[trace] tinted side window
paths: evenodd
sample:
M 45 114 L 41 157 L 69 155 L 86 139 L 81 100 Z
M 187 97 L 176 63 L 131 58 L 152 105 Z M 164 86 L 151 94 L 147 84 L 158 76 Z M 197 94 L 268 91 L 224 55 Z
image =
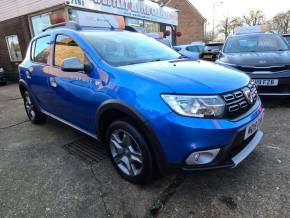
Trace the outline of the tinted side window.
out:
M 199 52 L 199 50 L 197 46 L 188 46 L 190 47 L 186 47 L 186 51 L 187 50 L 191 52 Z
M 32 57 L 34 62 L 42 63 L 47 64 L 48 64 L 48 62 L 50 51 L 50 45 L 51 39 L 50 41 L 50 36 L 44 36 L 46 37 L 42 37 L 36 40 L 35 44 L 35 48 L 33 53 L 32 51 Z
M 75 57 L 76 57 L 80 59 L 81 63 L 85 64 L 85 55 L 83 51 L 76 43 L 72 38 L 62 35 L 58 35 L 56 39 L 55 48 L 54 66 L 61 66 L 64 59 Z

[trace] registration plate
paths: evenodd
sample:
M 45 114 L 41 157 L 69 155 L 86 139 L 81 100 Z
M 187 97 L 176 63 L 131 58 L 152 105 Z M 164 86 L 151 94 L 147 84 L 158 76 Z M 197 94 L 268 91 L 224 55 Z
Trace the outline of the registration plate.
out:
M 259 86 L 278 86 L 279 81 L 277 80 L 279 79 L 254 79 L 254 82 Z
M 263 118 L 264 114 L 262 113 L 263 114 L 259 115 L 259 117 L 249 124 L 246 128 L 245 135 L 244 139 L 246 140 L 247 139 L 251 136 L 256 133 L 259 128 L 260 130 L 261 124 L 262 126 Z
M 213 55 L 204 55 L 203 58 L 206 59 L 212 59 L 213 57 Z

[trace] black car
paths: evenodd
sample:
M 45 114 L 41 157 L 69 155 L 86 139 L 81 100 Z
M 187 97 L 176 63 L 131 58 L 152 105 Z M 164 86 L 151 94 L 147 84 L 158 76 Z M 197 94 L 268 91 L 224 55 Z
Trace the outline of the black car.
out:
M 219 53 L 222 50 L 224 43 L 216 42 L 212 42 L 207 44 L 206 44 L 203 52 L 201 53 L 200 58 L 204 60 L 213 61 L 215 61 L 216 60 Z
M 290 45 L 290 34 L 284 34 L 283 36 Z
M 5 73 L 4 68 L 0 66 L 0 85 L 5 85 L 7 82 Z
M 276 96 L 290 96 L 290 46 L 280 35 L 272 33 L 253 33 L 251 34 L 236 35 L 228 37 L 216 63 L 229 67 L 237 69 L 248 74 L 255 81 L 258 86 L 259 95 Z

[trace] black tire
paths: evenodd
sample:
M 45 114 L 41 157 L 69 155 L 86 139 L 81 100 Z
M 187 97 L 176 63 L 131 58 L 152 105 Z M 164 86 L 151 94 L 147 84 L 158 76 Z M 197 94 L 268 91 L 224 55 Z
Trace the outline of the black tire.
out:
M 24 105 L 26 113 L 28 117 L 33 124 L 39 124 L 43 123 L 47 120 L 47 116 L 40 111 L 39 110 L 36 105 L 35 103 L 30 96 L 28 91 L 25 91 L 23 95 Z
M 112 122 L 107 131 L 106 138 L 106 142 L 111 160 L 113 165 L 117 171 L 123 178 L 132 183 L 137 184 L 144 184 L 152 179 L 155 174 L 154 169 L 154 165 L 153 156 L 149 146 L 146 141 L 142 134 L 135 126 L 135 124 L 128 119 L 122 119 L 117 121 Z M 128 134 L 133 140 L 130 144 L 131 149 L 127 147 L 127 151 L 122 151 L 123 155 L 128 159 L 130 164 L 132 163 L 131 168 L 131 174 L 128 169 L 127 172 L 120 168 L 120 164 L 124 166 L 129 164 L 125 164 L 122 160 L 118 165 L 116 161 L 116 157 L 120 159 L 120 154 L 115 154 L 116 149 L 112 145 L 111 139 L 112 139 L 114 135 L 119 134 L 119 139 L 121 139 L 123 133 L 123 142 L 124 140 L 124 134 Z M 135 161 L 139 158 L 142 162 L 142 168 L 139 161 Z M 119 130 L 126 133 L 119 132 Z M 142 155 L 141 159 L 140 153 Z M 123 147 L 127 146 L 122 145 Z M 139 154 L 136 156 L 134 155 Z

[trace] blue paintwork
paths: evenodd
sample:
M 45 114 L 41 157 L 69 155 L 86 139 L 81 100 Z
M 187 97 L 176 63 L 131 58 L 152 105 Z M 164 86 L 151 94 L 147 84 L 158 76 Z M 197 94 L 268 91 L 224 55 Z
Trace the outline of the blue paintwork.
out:
M 234 121 L 218 119 L 216 120 L 208 119 L 190 118 L 178 116 L 173 112 L 151 121 L 150 124 L 158 135 L 167 157 L 170 163 L 182 163 L 193 150 L 204 150 L 224 147 L 230 145 L 234 138 L 237 132 L 249 123 L 258 117 L 263 112 L 261 106 L 256 111 L 241 120 Z
M 185 60 L 156 62 L 119 67 L 112 67 L 102 60 L 86 40 L 76 31 L 60 28 L 43 34 L 51 34 L 52 52 L 56 35 L 61 33 L 69 36 L 74 39 L 87 55 L 93 65 L 91 71 L 86 74 L 72 73 L 63 74 L 59 68 L 53 66 L 52 60 L 48 65 L 40 65 L 31 62 L 29 49 L 25 59 L 20 67 L 20 79 L 26 82 L 33 97 L 42 110 L 60 118 L 92 135 L 96 135 L 97 128 L 96 121 L 96 114 L 100 105 L 108 100 L 114 99 L 132 107 L 138 112 L 155 132 L 161 144 L 167 160 L 171 163 L 182 163 L 187 155 L 196 149 L 217 147 L 229 144 L 236 132 L 258 116 L 261 110 L 257 110 L 248 116 L 238 121 L 201 119 L 184 117 L 176 115 L 161 98 L 160 93 L 199 94 L 218 94 L 238 89 L 247 85 L 250 77 L 242 73 L 223 67 L 201 61 L 191 61 Z M 32 67 L 32 79 L 26 79 L 25 72 Z M 55 78 L 58 87 L 51 87 L 49 82 L 50 78 Z

